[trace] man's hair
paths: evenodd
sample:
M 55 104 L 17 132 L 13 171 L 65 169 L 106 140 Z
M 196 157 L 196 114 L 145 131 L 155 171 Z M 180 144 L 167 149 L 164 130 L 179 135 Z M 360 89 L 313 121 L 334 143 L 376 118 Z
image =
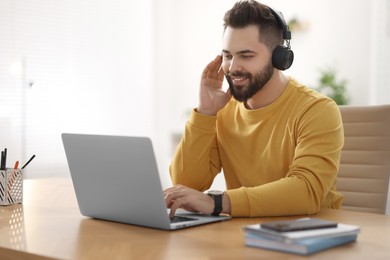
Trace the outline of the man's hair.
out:
M 243 28 L 250 25 L 256 25 L 259 29 L 260 41 L 264 43 L 272 52 L 275 47 L 283 43 L 282 33 L 282 29 L 278 22 L 272 13 L 268 6 L 262 4 L 256 1 L 252 0 L 245 0 L 236 2 L 232 8 L 226 12 L 223 20 L 224 31 L 227 27 L 238 28 Z

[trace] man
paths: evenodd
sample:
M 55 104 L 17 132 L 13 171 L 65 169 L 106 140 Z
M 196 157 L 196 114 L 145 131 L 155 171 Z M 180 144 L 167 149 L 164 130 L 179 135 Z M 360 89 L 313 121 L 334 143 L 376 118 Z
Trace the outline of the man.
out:
M 335 185 L 343 142 L 343 127 L 338 107 L 332 100 L 300 84 L 295 80 L 284 75 L 273 62 L 273 52 L 284 41 L 281 33 L 285 33 L 277 19 L 275 11 L 255 1 L 239 1 L 225 14 L 222 57 L 218 56 L 205 68 L 201 77 L 199 106 L 193 110 L 178 148 L 173 158 L 170 169 L 171 176 L 174 186 L 164 191 L 166 202 L 172 217 L 177 208 L 214 215 L 225 213 L 235 217 L 251 217 L 314 214 L 322 208 L 341 208 L 342 195 L 336 191 Z M 207 195 L 203 192 L 209 189 L 215 176 L 223 169 L 228 190 Z M 224 75 L 229 83 L 229 89 L 225 92 L 222 87 Z

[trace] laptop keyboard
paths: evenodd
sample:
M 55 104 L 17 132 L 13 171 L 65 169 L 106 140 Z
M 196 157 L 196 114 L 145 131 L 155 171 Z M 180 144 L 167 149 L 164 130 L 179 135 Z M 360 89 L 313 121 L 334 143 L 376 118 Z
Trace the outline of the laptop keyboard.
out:
M 169 222 L 174 223 L 176 223 L 188 221 L 198 220 L 194 218 L 192 218 L 179 216 L 175 216 L 169 220 L 171 221 Z

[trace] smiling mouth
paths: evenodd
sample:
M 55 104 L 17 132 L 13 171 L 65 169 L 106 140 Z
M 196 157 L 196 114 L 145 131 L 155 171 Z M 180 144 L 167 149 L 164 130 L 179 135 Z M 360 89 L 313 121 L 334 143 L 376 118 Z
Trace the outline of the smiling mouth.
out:
M 231 79 L 233 84 L 236 85 L 241 85 L 245 83 L 246 83 L 246 81 L 248 78 L 248 76 L 230 76 Z

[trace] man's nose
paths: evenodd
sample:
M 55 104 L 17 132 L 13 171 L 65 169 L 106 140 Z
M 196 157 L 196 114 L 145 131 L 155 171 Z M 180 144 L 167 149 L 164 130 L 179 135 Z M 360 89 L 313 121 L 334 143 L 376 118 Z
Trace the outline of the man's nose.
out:
M 232 60 L 230 62 L 229 71 L 232 72 L 237 71 L 241 71 L 242 68 L 240 63 L 236 58 L 232 58 Z

